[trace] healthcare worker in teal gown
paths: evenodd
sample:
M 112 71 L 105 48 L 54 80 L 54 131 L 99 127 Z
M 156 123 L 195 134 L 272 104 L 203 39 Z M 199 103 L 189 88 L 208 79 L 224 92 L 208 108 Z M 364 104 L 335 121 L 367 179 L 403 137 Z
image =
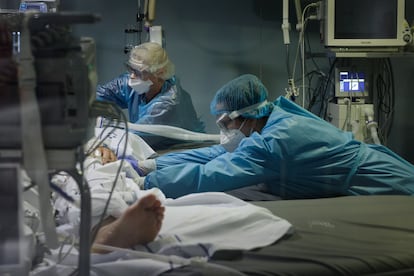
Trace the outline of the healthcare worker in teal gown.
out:
M 166 52 L 159 44 L 151 42 L 147 42 L 134 47 L 131 51 L 126 65 L 128 72 L 122 74 L 118 77 L 103 85 L 97 85 L 97 100 L 111 101 L 118 105 L 121 109 L 127 109 L 130 122 L 137 124 L 147 124 L 166 125 L 178 127 L 188 130 L 198 132 L 204 132 L 204 123 L 200 121 L 194 108 L 190 94 L 183 89 L 175 75 L 175 69 Z M 161 137 L 137 132 L 146 142 L 156 150 L 166 148 L 179 141 L 172 140 Z
M 220 145 L 163 155 L 155 159 L 140 162 L 139 166 L 146 177 L 141 179 L 143 188 L 147 189 L 158 187 L 169 197 L 175 198 L 191 193 L 214 191 L 226 191 L 261 183 L 267 186 L 268 192 L 286 199 L 331 197 L 345 195 L 378 195 L 385 194 L 412 195 L 414 191 L 414 166 L 384 146 L 368 144 L 355 140 L 350 132 L 344 132 L 285 98 L 281 97 L 274 102 L 267 102 L 268 93 L 265 87 L 255 75 L 243 75 L 224 85 L 216 94 L 211 104 L 211 112 L 216 115 L 223 139 Z

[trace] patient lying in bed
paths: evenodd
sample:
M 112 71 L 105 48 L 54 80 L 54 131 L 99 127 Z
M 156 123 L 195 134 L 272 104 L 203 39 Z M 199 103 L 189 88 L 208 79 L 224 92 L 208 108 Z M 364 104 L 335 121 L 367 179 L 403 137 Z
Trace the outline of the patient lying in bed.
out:
M 92 249 L 93 253 L 109 253 L 97 245 L 105 245 L 122 248 L 131 248 L 135 245 L 151 243 L 157 236 L 161 228 L 165 209 L 163 205 L 164 197 L 156 191 L 140 191 L 134 182 L 134 178 L 138 176 L 128 162 L 117 161 L 116 155 L 98 154 L 99 148 L 87 156 L 84 162 L 84 174 L 91 193 L 92 209 L 92 235 L 94 239 Z M 74 231 L 78 230 L 80 214 L 79 204 L 73 204 L 55 193 L 54 198 L 54 206 L 57 211 L 57 221 L 59 225 L 68 224 L 74 226 Z M 77 202 L 79 198 L 77 182 L 67 174 L 63 172 L 54 177 L 52 181 Z M 103 211 L 113 185 L 115 186 L 104 220 L 100 222 Z M 120 166 L 122 167 L 119 176 L 116 176 Z M 90 145 L 86 145 L 86 153 Z
M 201 253 L 203 257 L 209 257 L 218 249 L 234 249 L 247 250 L 268 245 L 276 241 L 291 229 L 290 223 L 273 215 L 270 211 L 247 203 L 241 200 L 223 193 L 200 193 L 175 199 L 166 198 L 159 189 L 141 190 L 133 179 L 138 176 L 130 163 L 113 158 L 112 162 L 103 164 L 102 156 L 90 154 L 84 162 L 84 176 L 89 186 L 91 197 L 91 217 L 92 233 L 98 227 L 92 253 L 106 253 L 115 248 L 132 248 L 158 254 L 171 254 L 171 250 L 179 250 L 185 252 L 182 248 L 191 249 L 191 254 L 197 255 Z M 58 211 L 57 220 L 61 226 L 71 225 L 70 232 L 76 234 L 79 226 L 80 210 L 77 204 L 73 204 L 61 197 L 55 196 L 54 207 Z M 68 175 L 59 174 L 52 181 L 74 199 L 79 199 L 77 183 Z M 99 224 L 104 208 L 113 187 L 113 191 L 101 228 Z M 119 177 L 115 176 L 121 166 Z M 97 246 L 103 244 L 113 248 Z M 147 245 L 142 247 L 137 245 Z

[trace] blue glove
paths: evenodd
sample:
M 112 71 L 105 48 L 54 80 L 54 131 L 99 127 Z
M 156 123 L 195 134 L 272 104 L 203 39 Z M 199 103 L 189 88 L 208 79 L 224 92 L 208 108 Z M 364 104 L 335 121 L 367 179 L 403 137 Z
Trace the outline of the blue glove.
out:
M 138 174 L 138 175 L 143 176 L 145 176 L 143 170 L 139 168 L 138 163 L 138 159 L 137 161 L 134 157 L 130 156 L 126 156 L 126 157 L 120 159 L 123 159 L 131 164 L 131 165 Z

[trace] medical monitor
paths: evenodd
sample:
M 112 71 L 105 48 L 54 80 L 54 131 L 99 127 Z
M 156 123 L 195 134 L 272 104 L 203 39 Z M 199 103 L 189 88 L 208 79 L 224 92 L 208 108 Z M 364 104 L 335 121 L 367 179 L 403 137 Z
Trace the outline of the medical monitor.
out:
M 31 29 L 30 33 L 36 82 L 35 91 L 37 104 L 39 109 L 43 142 L 46 150 L 55 149 L 63 150 L 70 149 L 75 149 L 85 141 L 89 126 L 89 105 L 95 98 L 95 92 L 91 87 L 91 82 L 88 75 L 94 73 L 95 67 L 86 62 L 86 54 L 82 49 L 80 39 L 72 33 L 69 27 L 71 24 L 87 22 L 93 15 L 62 13 L 40 13 L 32 17 L 29 25 Z M 16 69 L 15 75 L 1 83 L 0 110 L 0 150 L 18 150 L 22 148 L 22 127 L 23 121 L 21 109 L 25 108 L 26 103 L 22 104 L 19 92 L 19 81 Z M 21 49 L 20 44 L 23 43 L 19 34 L 26 15 L 21 13 L 13 14 L 0 14 L 0 25 L 6 27 L 0 30 L 0 35 L 12 38 L 13 44 L 9 42 L 8 49 L 10 57 L 12 57 L 12 49 Z M 7 59 L 0 59 L 7 65 Z M 28 67 L 20 67 L 25 71 Z M 15 58 L 19 58 L 17 53 Z
M 374 48 L 396 48 L 404 46 L 410 41 L 411 37 L 410 31 L 405 19 L 405 0 L 324 0 L 324 11 L 325 15 L 322 35 L 326 47 L 341 48 Z
M 48 12 L 47 4 L 43 2 L 22 2 L 21 4 L 20 2 L 19 11 L 22 12 L 31 11 L 44 12 Z
M 58 11 L 58 7 L 60 3 L 60 0 L 21 0 L 19 7 L 19 12 L 23 12 L 23 13 L 28 11 L 33 12 L 47 13 L 50 12 L 56 12 Z
M 367 73 L 363 70 L 359 69 L 354 69 L 342 67 L 335 68 L 335 97 L 342 98 L 348 97 L 361 98 L 365 98 L 369 96 L 369 85 Z

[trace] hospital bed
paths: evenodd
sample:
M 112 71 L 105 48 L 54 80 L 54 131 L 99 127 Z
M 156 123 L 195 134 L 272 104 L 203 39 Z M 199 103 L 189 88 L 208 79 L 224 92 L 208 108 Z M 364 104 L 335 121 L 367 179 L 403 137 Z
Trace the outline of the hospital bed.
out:
M 414 198 L 410 196 L 349 196 L 323 199 L 264 201 L 257 201 L 252 203 L 269 209 L 275 214 L 289 221 L 294 227 L 294 232 L 270 246 L 252 251 L 220 251 L 215 254 L 210 262 L 231 269 L 236 270 L 246 275 L 372 275 L 414 275 Z M 164 276 L 187 275 L 210 275 L 208 269 L 196 266 L 187 266 L 163 273 Z
M 165 276 L 186 275 L 298 275 L 414 275 L 414 196 L 355 196 L 328 198 L 300 200 L 284 200 L 266 192 L 266 187 L 260 184 L 228 192 L 229 194 L 269 210 L 275 215 L 284 219 L 291 223 L 294 230 L 273 244 L 256 250 L 222 250 L 215 252 L 209 261 L 212 266 L 189 265 L 168 270 L 160 274 Z
M 267 192 L 266 186 L 262 184 L 257 185 L 226 192 L 231 195 L 268 209 L 275 215 L 285 219 L 293 225 L 295 231 L 270 246 L 251 251 L 219 251 L 214 254 L 209 263 L 217 265 L 216 269 L 222 267 L 230 270 L 222 269 L 222 274 L 228 275 L 229 271 L 237 271 L 246 275 L 373 275 L 414 275 L 414 196 L 354 196 L 300 200 L 284 200 Z M 185 275 L 211 275 L 211 268 L 199 266 L 186 266 L 161 274 L 166 276 Z

